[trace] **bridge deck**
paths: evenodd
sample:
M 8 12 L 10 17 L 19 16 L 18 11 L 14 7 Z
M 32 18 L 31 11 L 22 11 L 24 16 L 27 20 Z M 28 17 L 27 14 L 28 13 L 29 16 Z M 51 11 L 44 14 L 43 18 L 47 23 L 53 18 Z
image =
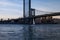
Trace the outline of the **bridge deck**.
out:
M 40 15 L 28 17 L 25 18 L 37 18 L 49 16 L 56 16 L 60 15 L 60 12 L 58 12 L 49 14 Z
M 60 12 L 55 12 L 57 13 L 46 14 L 42 15 L 38 15 L 34 17 L 36 18 L 41 17 L 52 16 L 56 16 L 60 15 Z

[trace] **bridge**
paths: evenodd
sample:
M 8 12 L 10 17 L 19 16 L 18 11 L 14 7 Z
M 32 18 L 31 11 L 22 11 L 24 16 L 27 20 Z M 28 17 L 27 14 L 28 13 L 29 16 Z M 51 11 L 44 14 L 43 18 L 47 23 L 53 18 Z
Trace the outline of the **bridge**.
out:
M 60 15 L 60 12 L 49 12 L 41 11 L 34 9 L 31 8 L 31 0 L 24 0 L 23 3 L 23 12 L 24 16 L 23 14 L 24 18 L 23 17 L 24 21 L 25 24 L 29 24 L 42 23 L 53 23 L 52 16 L 55 16 Z M 33 27 L 29 26 L 28 29 L 29 33 L 25 33 L 24 35 L 25 36 L 25 40 L 27 39 L 28 40 L 32 40 L 32 36 L 33 32 L 32 34 L 33 30 L 32 32 Z M 29 34 L 28 37 L 28 39 L 25 35 L 26 35 Z M 40 14 L 41 15 L 36 15 L 36 14 Z M 37 22 L 36 23 L 36 21 L 37 21 Z M 25 29 L 25 28 L 24 27 L 24 29 Z
M 35 9 L 31 9 L 32 12 L 30 17 L 25 17 L 28 18 L 38 18 L 42 17 L 53 16 L 59 16 L 60 14 L 60 12 L 50 12 L 40 11 L 39 14 L 41 15 L 35 15 L 39 13 L 35 13 Z M 34 10 L 34 14 L 33 12 Z M 44 14 L 42 14 L 43 12 Z M 47 14 L 45 14 L 45 13 L 46 13 Z
M 38 15 L 34 17 L 36 18 L 39 17 L 37 18 L 41 17 L 52 16 L 59 16 L 60 14 L 60 12 L 55 12 L 53 13 L 41 15 Z
M 53 16 L 59 16 L 60 15 L 60 12 L 45 12 L 45 11 L 39 11 L 40 10 L 36 11 L 36 9 L 33 9 L 31 8 L 31 16 L 30 17 L 25 17 L 26 21 L 29 20 L 31 24 L 33 23 L 33 19 L 35 23 L 37 21 L 41 23 L 47 23 L 47 20 L 49 23 L 52 23 L 53 20 Z M 40 14 L 40 15 L 36 15 L 36 14 Z M 38 11 L 39 11 L 39 12 Z M 43 14 L 42 14 L 43 13 Z
M 36 21 L 40 22 L 41 23 L 42 22 L 42 23 L 47 23 L 48 22 L 48 23 L 52 23 L 54 21 L 52 20 L 52 16 L 57 16 L 57 15 L 60 15 L 60 12 L 45 12 L 45 11 L 41 11 L 31 8 L 31 0 L 28 0 L 26 1 L 26 0 L 23 1 L 23 13 L 24 15 L 23 16 L 24 16 L 24 21 L 25 21 L 25 24 L 35 24 L 36 23 Z M 40 14 L 40 15 L 36 15 L 36 14 Z M 27 5 L 27 4 L 29 4 Z M 38 19 L 38 20 L 37 20 Z M 35 23 L 34 22 L 35 22 Z

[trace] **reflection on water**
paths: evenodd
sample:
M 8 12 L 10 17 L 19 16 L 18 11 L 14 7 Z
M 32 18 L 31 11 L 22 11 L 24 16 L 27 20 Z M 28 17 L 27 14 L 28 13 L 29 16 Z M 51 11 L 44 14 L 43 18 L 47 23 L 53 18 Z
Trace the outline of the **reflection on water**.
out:
M 23 40 L 23 36 L 24 38 L 23 33 L 23 26 L 17 25 L 0 25 L 0 40 Z
M 8 24 L 0 24 L 0 40 L 60 40 L 60 24 L 48 24 L 34 25 L 20 25 L 14 24 L 16 25 Z

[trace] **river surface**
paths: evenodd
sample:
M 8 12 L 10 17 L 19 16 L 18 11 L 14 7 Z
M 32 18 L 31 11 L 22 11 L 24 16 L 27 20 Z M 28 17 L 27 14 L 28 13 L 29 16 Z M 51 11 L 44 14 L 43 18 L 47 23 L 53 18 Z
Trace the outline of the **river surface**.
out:
M 0 40 L 60 40 L 60 24 L 47 24 L 33 25 L 27 25 L 13 24 L 0 24 Z

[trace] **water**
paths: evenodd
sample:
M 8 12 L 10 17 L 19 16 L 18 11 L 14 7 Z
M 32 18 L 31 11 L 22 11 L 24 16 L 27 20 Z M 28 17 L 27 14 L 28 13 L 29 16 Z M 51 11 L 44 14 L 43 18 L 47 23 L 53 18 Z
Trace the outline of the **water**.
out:
M 0 24 L 0 40 L 60 40 L 60 24 L 47 24 L 33 25 L 26 25 L 12 24 Z

